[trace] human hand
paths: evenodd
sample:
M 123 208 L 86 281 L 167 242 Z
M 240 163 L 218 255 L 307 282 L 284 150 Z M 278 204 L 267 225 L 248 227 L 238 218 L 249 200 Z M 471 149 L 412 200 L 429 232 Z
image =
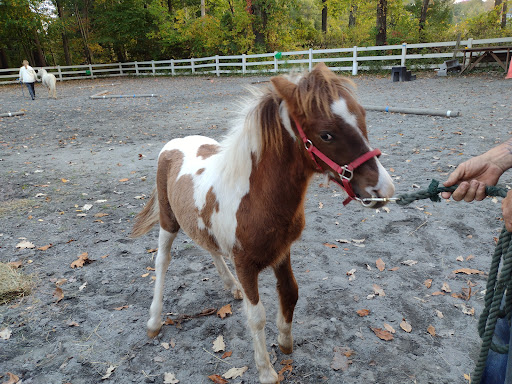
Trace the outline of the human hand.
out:
M 460 183 L 458 187 L 453 193 L 445 192 L 441 194 L 443 198 L 447 199 L 451 197 L 456 201 L 463 200 L 469 202 L 474 200 L 481 201 L 486 197 L 485 190 L 485 185 L 496 185 L 500 177 L 506 169 L 495 163 L 492 152 L 490 151 L 482 155 L 470 159 L 462 163 L 450 174 L 448 178 L 443 184 L 447 187 Z
M 504 223 L 506 228 L 508 232 L 512 232 L 512 190 L 508 192 L 506 197 L 502 200 L 502 211 Z

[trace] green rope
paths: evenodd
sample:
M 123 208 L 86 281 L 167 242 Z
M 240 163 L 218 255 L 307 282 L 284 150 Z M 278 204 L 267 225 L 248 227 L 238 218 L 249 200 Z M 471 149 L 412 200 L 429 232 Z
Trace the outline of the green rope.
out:
M 497 320 L 506 317 L 509 321 L 512 315 L 512 233 L 508 232 L 504 226 L 501 232 L 492 260 L 486 287 L 486 293 L 484 299 L 484 308 L 480 316 L 478 324 L 478 331 L 482 341 L 479 357 L 471 380 L 476 384 L 480 383 L 482 375 L 484 371 L 488 355 L 490 349 L 498 353 L 507 354 L 509 349 L 509 345 L 497 345 L 492 342 Z M 398 195 L 397 204 L 404 206 L 409 204 L 416 200 L 424 199 L 428 198 L 432 201 L 437 202 L 441 201 L 439 194 L 442 192 L 454 192 L 457 186 L 446 187 L 440 186 L 438 181 L 433 179 L 428 189 L 413 193 Z M 507 194 L 507 189 L 493 186 L 488 186 L 486 189 L 486 196 L 496 196 L 505 197 Z M 503 309 L 500 309 L 504 293 L 505 295 L 505 304 Z M 502 265 L 500 272 L 499 270 L 500 264 Z
M 459 186 L 457 185 L 449 187 L 439 186 L 439 182 L 436 180 L 434 178 L 428 188 L 428 189 L 419 191 L 414 193 L 404 194 L 397 196 L 398 200 L 395 200 L 397 204 L 404 206 L 409 204 L 416 200 L 425 199 L 429 198 L 432 202 L 440 202 L 442 198 L 438 197 L 441 192 L 453 192 Z M 494 186 L 486 186 L 486 196 L 496 196 L 505 197 L 507 193 L 507 189 Z

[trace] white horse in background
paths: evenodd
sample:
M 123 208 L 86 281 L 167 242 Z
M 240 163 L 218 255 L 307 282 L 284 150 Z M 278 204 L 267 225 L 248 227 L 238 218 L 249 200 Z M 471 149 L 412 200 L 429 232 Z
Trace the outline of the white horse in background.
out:
M 48 95 L 49 97 L 53 97 L 55 99 L 57 98 L 56 91 L 56 77 L 52 74 L 47 72 L 45 69 L 42 68 L 38 70 L 38 74 L 42 81 L 42 84 L 48 88 Z

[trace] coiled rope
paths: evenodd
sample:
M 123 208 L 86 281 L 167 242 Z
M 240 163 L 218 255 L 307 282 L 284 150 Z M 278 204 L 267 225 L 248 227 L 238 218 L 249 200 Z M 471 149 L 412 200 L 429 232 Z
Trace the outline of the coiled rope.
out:
M 501 232 L 492 260 L 486 287 L 486 292 L 484 300 L 484 308 L 480 316 L 478 324 L 478 331 L 482 341 L 481 349 L 477 363 L 471 379 L 475 383 L 480 383 L 485 368 L 488 355 L 490 349 L 498 353 L 507 354 L 509 350 L 509 345 L 497 345 L 492 342 L 497 320 L 506 317 L 510 321 L 512 314 L 512 233 L 508 232 L 504 226 Z M 442 200 L 438 195 L 442 192 L 454 192 L 457 186 L 446 187 L 440 186 L 438 181 L 433 179 L 428 189 L 413 193 L 398 195 L 396 203 L 403 206 L 407 205 L 416 200 L 429 198 L 431 201 L 438 202 Z M 505 197 L 507 194 L 507 189 L 493 186 L 488 186 L 486 189 L 486 196 L 496 196 Z M 505 295 L 504 307 L 500 309 L 504 293 Z M 502 267 L 498 278 L 498 272 L 501 263 Z

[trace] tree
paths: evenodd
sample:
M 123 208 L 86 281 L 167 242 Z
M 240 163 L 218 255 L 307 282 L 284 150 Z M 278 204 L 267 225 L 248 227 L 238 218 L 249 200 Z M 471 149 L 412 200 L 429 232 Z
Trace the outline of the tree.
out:
M 376 37 L 376 45 L 378 46 L 385 45 L 387 40 L 387 19 L 386 21 L 387 13 L 387 0 L 377 0 L 377 11 L 376 28 L 377 32 Z

